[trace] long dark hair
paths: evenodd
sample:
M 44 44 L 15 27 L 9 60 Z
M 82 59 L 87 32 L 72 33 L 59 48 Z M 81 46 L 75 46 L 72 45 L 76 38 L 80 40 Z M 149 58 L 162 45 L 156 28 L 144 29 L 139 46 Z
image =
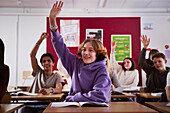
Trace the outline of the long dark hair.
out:
M 126 57 L 123 61 L 126 60 L 125 59 L 129 59 L 131 61 L 132 65 L 130 69 L 128 70 L 135 70 L 136 68 L 136 64 L 132 58 L 128 57 Z M 122 64 L 122 67 L 125 72 L 127 70 L 124 66 L 124 61 Z

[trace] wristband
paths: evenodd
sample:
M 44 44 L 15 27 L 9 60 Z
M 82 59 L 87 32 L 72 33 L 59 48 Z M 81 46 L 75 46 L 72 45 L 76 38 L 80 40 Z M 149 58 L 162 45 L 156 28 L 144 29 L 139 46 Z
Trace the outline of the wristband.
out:
M 50 28 L 51 30 L 56 29 L 58 28 L 57 24 L 56 26 L 50 26 Z
M 50 87 L 51 91 L 52 89 L 52 94 L 54 94 L 54 88 Z

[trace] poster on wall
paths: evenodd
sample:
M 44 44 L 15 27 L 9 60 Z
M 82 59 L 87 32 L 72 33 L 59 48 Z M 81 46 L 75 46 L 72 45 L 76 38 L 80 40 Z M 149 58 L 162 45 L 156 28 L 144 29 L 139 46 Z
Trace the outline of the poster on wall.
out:
M 121 62 L 123 62 L 123 59 L 127 57 L 132 57 L 131 50 L 132 52 L 131 47 L 131 35 L 111 35 L 111 39 L 112 43 L 114 41 L 116 41 L 115 56 L 116 61 Z
M 97 39 L 101 41 L 103 44 L 103 29 L 86 29 L 86 40 L 88 38 L 92 38 Z
M 61 34 L 63 37 L 64 41 L 68 48 L 69 47 L 75 47 L 79 46 L 80 40 L 79 42 L 80 38 L 80 25 L 79 27 L 80 23 L 80 20 L 60 20 L 60 30 Z

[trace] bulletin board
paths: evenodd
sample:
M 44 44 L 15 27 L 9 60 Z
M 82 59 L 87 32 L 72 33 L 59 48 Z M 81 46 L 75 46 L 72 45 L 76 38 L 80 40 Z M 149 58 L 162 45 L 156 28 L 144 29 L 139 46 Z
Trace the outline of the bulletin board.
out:
M 58 17 L 57 19 L 56 17 L 57 25 L 60 26 L 60 20 L 76 20 L 78 19 L 80 23 L 79 22 L 80 28 L 80 38 L 79 40 L 81 44 L 86 38 L 86 29 L 103 29 L 103 44 L 107 49 L 108 56 L 110 57 L 111 47 L 111 35 L 113 34 L 117 35 L 130 34 L 131 36 L 131 43 L 132 43 L 131 47 L 132 53 L 131 51 L 132 57 L 137 65 L 137 68 L 139 72 L 139 84 L 137 85 L 141 86 L 142 84 L 142 80 L 141 69 L 138 65 L 138 62 L 139 54 L 141 50 L 140 36 L 141 34 L 140 17 Z M 52 45 L 51 38 L 50 38 L 51 36 L 49 24 L 49 19 L 47 16 L 47 31 L 50 35 L 47 39 L 47 52 L 48 52 L 54 55 L 56 62 L 54 66 L 54 70 L 58 69 L 57 68 L 57 62 L 58 58 Z M 72 52 L 73 54 L 77 54 L 78 50 L 78 47 L 68 47 L 71 53 Z M 60 32 L 60 28 L 59 26 L 59 30 Z

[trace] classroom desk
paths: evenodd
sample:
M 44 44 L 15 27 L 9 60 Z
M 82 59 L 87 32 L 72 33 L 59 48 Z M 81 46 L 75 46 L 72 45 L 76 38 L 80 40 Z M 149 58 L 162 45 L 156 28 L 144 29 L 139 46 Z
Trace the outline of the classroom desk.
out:
M 160 99 L 162 97 L 160 96 L 154 96 L 150 94 L 152 93 L 138 93 L 135 95 L 142 97 L 142 98 L 151 99 Z
M 145 102 L 144 104 L 154 109 L 159 111 L 160 112 L 166 113 L 170 113 L 170 107 L 166 107 L 166 104 L 169 102 Z
M 158 113 L 158 112 L 152 109 L 138 103 L 134 102 L 111 102 L 109 107 L 59 107 L 61 108 L 57 107 L 50 108 L 52 107 L 50 107 L 52 103 L 50 103 L 46 109 L 45 109 L 43 113 L 121 113 L 119 112 L 124 113 L 126 112 L 131 113 Z
M 25 105 L 23 104 L 0 104 L 0 113 L 9 113 L 13 112 L 17 110 L 23 106 Z
M 21 100 L 51 100 L 55 99 L 60 100 L 63 98 L 64 94 L 65 93 L 60 93 L 62 94 L 57 94 L 43 95 L 42 94 L 36 95 L 30 95 L 16 96 L 11 96 L 11 100 L 15 101 L 16 99 L 16 101 Z
M 159 96 L 154 96 L 150 94 L 152 93 L 136 93 L 138 102 L 142 104 L 145 102 L 156 102 L 161 98 L 160 94 Z
M 62 93 L 69 93 L 70 89 L 62 89 Z
M 134 98 L 137 96 L 130 93 L 122 93 L 125 95 L 111 95 L 111 98 L 132 98 L 134 101 Z

